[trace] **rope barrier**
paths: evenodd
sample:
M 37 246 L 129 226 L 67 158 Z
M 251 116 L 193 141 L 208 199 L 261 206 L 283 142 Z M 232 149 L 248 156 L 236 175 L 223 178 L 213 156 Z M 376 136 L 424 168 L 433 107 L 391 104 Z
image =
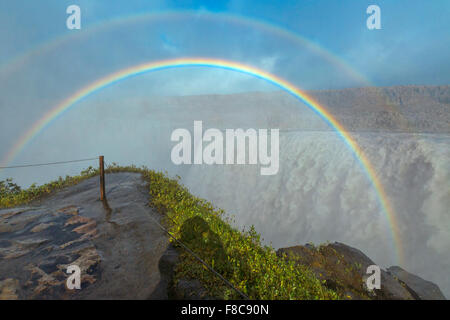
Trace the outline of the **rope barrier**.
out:
M 22 165 L 8 166 L 0 166 L 0 169 L 22 168 L 27 167 L 35 167 L 40 166 L 53 165 L 70 163 L 87 161 L 96 160 L 99 158 L 97 157 L 94 158 L 82 159 L 77 160 L 63 161 L 47 163 L 33 164 Z
M 150 216 L 150 217 L 160 229 L 169 235 L 173 239 L 190 254 L 207 268 L 211 272 L 217 276 L 228 286 L 236 292 L 242 297 L 247 300 L 251 299 L 237 288 L 230 282 L 208 264 L 196 254 L 188 247 L 178 239 L 174 236 L 155 219 Z M 94 158 L 81 159 L 75 160 L 54 162 L 35 164 L 20 165 L 10 166 L 0 166 L 0 169 L 23 168 L 28 167 L 34 167 L 52 165 L 71 163 L 98 160 L 99 156 Z
M 188 247 L 178 239 L 174 236 L 157 221 L 150 216 L 150 218 L 154 221 L 156 225 L 166 233 L 179 244 L 189 253 L 206 267 L 209 271 L 213 273 L 217 276 L 228 286 L 236 292 L 246 300 L 250 300 L 250 298 L 237 288 L 230 282 L 219 273 L 210 266 L 202 259 L 196 254 Z
M 246 300 L 250 300 L 250 298 L 245 294 L 237 288 L 229 281 L 225 278 L 219 273 L 215 270 L 195 253 L 186 245 L 181 241 L 174 236 L 163 226 L 155 219 L 151 216 L 149 214 L 149 218 L 154 221 L 154 222 L 160 229 L 166 233 L 179 244 L 190 254 L 201 263 L 211 272 L 215 274 L 217 276 L 228 286 Z M 166 217 L 171 218 L 167 216 L 166 214 Z

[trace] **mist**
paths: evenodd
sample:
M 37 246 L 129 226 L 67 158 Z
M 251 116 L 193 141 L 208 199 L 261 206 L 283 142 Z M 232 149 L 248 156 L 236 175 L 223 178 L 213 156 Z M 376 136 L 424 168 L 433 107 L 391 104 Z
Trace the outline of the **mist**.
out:
M 391 225 L 380 204 L 379 196 L 357 158 L 340 137 L 311 110 L 287 93 L 277 91 L 244 93 L 229 95 L 157 96 L 148 98 L 125 94 L 122 99 L 108 99 L 108 91 L 82 102 L 37 136 L 20 155 L 20 163 L 38 163 L 43 160 L 67 160 L 104 155 L 106 163 L 145 165 L 155 170 L 168 171 L 170 176 L 180 175 L 183 182 L 195 195 L 208 199 L 234 217 L 237 228 L 253 226 L 262 234 L 264 243 L 277 248 L 307 243 L 342 242 L 360 249 L 382 267 L 397 265 L 439 285 L 448 296 L 450 285 L 446 272 L 450 267 L 449 200 L 450 182 L 450 135 L 446 132 L 396 132 L 392 130 L 370 130 L 382 126 L 379 120 L 368 121 L 376 112 L 361 118 L 366 130 L 352 131 L 352 135 L 369 159 L 393 206 L 399 229 L 400 244 L 394 242 Z M 194 120 L 203 120 L 204 128 L 280 128 L 280 170 L 275 176 L 261 176 L 259 165 L 174 165 L 170 159 L 171 148 L 176 144 L 170 140 L 171 134 L 177 127 L 192 130 Z M 19 184 L 26 186 L 34 182 L 43 183 L 67 174 L 76 174 L 88 165 L 97 166 L 96 160 L 87 163 L 31 168 L 4 170 L 0 173 L 2 177 L 12 176 Z M 356 116 L 349 122 L 352 129 L 361 128 Z M 399 262 L 396 251 L 399 244 L 406 259 Z M 318 99 L 326 100 L 329 92 L 317 92 Z M 347 104 L 351 105 L 348 91 L 343 91 L 342 96 L 347 97 Z
M 206 198 L 235 218 L 237 228 L 254 225 L 266 243 L 278 248 L 310 242 L 340 241 L 360 249 L 381 266 L 397 265 L 437 284 L 450 298 L 450 214 L 450 89 L 449 38 L 442 37 L 443 30 L 449 30 L 449 4 L 427 3 L 426 8 L 417 1 L 383 3 L 383 31 L 372 33 L 365 29 L 364 3 L 358 1 L 292 8 L 280 5 L 275 8 L 260 2 L 211 2 L 195 11 L 163 18 L 135 19 L 129 18 L 143 12 L 180 9 L 173 1 L 106 3 L 78 0 L 85 19 L 81 30 L 69 31 L 65 25 L 67 3 L 43 0 L 32 4 L 27 1 L 1 2 L 0 7 L 0 109 L 0 165 L 5 166 L 81 159 L 104 155 L 106 163 L 143 165 L 175 175 L 196 195 Z M 349 130 L 373 166 L 393 206 L 405 261 L 399 262 L 389 222 L 371 182 L 355 155 L 333 129 L 303 103 L 266 81 L 234 71 L 201 67 L 186 67 L 147 73 L 118 82 L 85 97 L 57 117 L 29 141 L 9 163 L 4 162 L 5 157 L 29 128 L 56 106 L 79 90 L 115 72 L 147 62 L 180 57 L 204 57 L 229 60 L 255 67 L 288 81 L 312 95 Z M 251 165 L 219 166 L 174 165 L 170 160 L 171 134 L 177 128 L 192 129 L 194 120 L 202 120 L 205 128 L 280 128 L 280 168 L 276 176 L 260 176 L 260 167 Z M 61 176 L 74 175 L 89 166 L 98 166 L 94 161 L 42 167 L 0 170 L 0 181 L 10 177 L 23 187 L 48 182 Z M 242 19 L 231 19 L 227 14 L 238 14 Z M 277 27 L 294 33 L 289 37 Z M 405 2 L 411 12 L 405 15 Z

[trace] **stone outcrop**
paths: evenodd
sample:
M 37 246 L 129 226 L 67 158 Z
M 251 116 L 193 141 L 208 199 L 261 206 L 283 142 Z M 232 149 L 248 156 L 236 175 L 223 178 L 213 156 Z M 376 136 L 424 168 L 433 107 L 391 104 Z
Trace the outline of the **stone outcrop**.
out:
M 296 263 L 306 265 L 310 267 L 319 279 L 325 281 L 326 286 L 339 292 L 341 295 L 350 299 L 376 299 L 399 300 L 436 299 L 445 299 L 437 285 L 409 273 L 398 267 L 392 267 L 387 270 L 381 269 L 381 289 L 368 290 L 366 285 L 367 273 L 367 267 L 375 264 L 372 260 L 359 250 L 341 243 L 336 242 L 334 243 L 315 247 L 308 244 L 304 246 L 295 246 L 287 248 L 282 248 L 277 251 L 278 256 L 284 256 L 288 259 L 296 259 Z
M 435 284 L 429 281 L 423 279 L 417 276 L 406 271 L 400 267 L 396 266 L 392 266 L 387 269 L 388 272 L 404 285 L 407 286 L 406 287 L 416 299 L 425 300 L 444 300 L 446 299 L 439 287 Z

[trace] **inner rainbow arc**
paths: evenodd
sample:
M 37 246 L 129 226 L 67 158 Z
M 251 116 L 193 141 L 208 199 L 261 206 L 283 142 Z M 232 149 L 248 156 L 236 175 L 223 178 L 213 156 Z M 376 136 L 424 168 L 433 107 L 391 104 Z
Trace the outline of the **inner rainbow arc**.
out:
M 351 135 L 333 116 L 330 112 L 320 105 L 313 99 L 289 82 L 276 76 L 254 67 L 231 61 L 206 58 L 181 58 L 165 60 L 155 61 L 130 67 L 111 74 L 98 80 L 79 90 L 53 108 L 41 118 L 33 124 L 31 128 L 23 134 L 17 142 L 6 155 L 2 162 L 6 165 L 10 163 L 24 148 L 31 140 L 53 121 L 76 104 L 80 100 L 99 90 L 125 79 L 145 73 L 155 71 L 172 68 L 187 67 L 209 67 L 218 68 L 235 71 L 256 77 L 266 81 L 289 93 L 304 103 L 330 125 L 344 141 L 354 153 L 368 177 L 376 192 L 382 209 L 386 216 L 389 226 L 396 256 L 399 263 L 403 265 L 404 259 L 399 230 L 394 210 L 384 189 L 377 175 L 375 170 L 367 157 Z

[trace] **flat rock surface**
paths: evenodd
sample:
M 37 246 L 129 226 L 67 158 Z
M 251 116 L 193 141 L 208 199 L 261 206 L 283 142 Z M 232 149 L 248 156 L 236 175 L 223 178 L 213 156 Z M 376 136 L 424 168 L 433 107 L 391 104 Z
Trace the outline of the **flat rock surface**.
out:
M 0 210 L 0 299 L 167 299 L 167 291 L 160 273 L 159 264 L 161 258 L 169 246 L 167 237 L 155 222 L 160 220 L 160 215 L 148 206 L 148 192 L 139 174 L 131 173 L 106 174 L 106 186 L 107 204 L 99 200 L 99 177 L 94 177 L 75 186 L 69 187 L 27 207 Z M 69 276 L 66 272 L 69 265 L 79 265 L 81 272 L 81 290 L 71 290 L 65 285 Z

